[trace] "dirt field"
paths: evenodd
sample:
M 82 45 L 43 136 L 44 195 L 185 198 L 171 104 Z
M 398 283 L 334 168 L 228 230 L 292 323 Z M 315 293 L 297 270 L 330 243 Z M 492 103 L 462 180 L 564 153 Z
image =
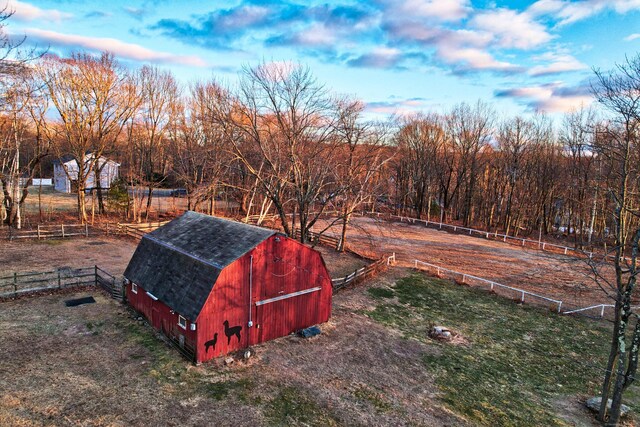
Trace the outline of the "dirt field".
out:
M 52 240 L 37 240 L 27 239 L 16 241 L 0 240 L 0 264 L 5 272 L 19 272 L 44 271 L 66 266 L 77 268 L 88 267 L 97 265 L 115 275 L 122 275 L 136 247 L 136 243 L 133 239 L 99 237 L 79 238 Z
M 0 353 L 0 425 L 112 425 L 116 426 L 185 425 L 465 425 L 433 399 L 436 393 L 431 376 L 420 362 L 427 348 L 424 344 L 404 340 L 401 335 L 355 312 L 365 307 L 361 290 L 351 290 L 336 297 L 332 321 L 323 327 L 323 335 L 310 340 L 288 337 L 255 347 L 255 355 L 247 362 L 240 361 L 224 367 L 221 360 L 195 367 L 183 360 L 179 353 L 162 342 L 151 329 L 126 308 L 97 291 L 63 295 L 52 295 L 3 303 L 0 312 L 0 333 L 4 338 Z M 98 303 L 66 308 L 63 300 L 93 295 Z M 390 351 L 379 351 L 382 342 Z
M 593 282 L 589 267 L 583 259 L 509 245 L 498 241 L 494 241 L 436 230 L 422 226 L 396 222 L 389 222 L 368 218 L 358 217 L 353 220 L 353 225 L 348 235 L 348 242 L 356 247 L 382 255 L 388 255 L 395 251 L 399 265 L 412 266 L 416 259 L 511 286 L 520 288 L 546 296 L 562 300 L 567 307 L 584 307 L 595 304 L 610 303 L 603 291 Z M 510 297 L 517 297 L 517 293 L 510 293 Z
M 26 239 L 18 241 L 0 240 L 0 265 L 5 273 L 21 272 L 46 271 L 59 267 L 68 267 L 79 268 L 97 265 L 115 276 L 122 275 L 137 245 L 137 241 L 131 238 L 94 236 L 88 238 L 78 237 L 69 239 L 43 240 Z M 315 248 L 321 252 L 333 279 L 342 277 L 371 262 L 367 260 L 351 254 L 340 254 L 330 249 L 319 246 Z

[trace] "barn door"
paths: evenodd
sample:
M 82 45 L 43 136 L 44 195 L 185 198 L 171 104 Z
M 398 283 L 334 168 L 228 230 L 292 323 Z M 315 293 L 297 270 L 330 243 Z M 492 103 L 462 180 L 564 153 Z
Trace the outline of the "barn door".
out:
M 153 326 L 155 328 L 159 330 L 161 327 L 161 318 L 160 313 L 158 309 L 154 303 L 152 301 L 151 319 L 150 319 Z

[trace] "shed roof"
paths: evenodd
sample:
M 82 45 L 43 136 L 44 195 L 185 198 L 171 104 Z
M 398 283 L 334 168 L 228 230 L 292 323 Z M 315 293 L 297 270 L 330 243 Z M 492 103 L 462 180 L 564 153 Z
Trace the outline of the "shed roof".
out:
M 195 321 L 208 297 L 221 270 L 277 232 L 250 225 L 189 211 L 158 229 L 143 236 L 124 274 L 130 280 L 139 285 L 170 307 L 190 320 Z

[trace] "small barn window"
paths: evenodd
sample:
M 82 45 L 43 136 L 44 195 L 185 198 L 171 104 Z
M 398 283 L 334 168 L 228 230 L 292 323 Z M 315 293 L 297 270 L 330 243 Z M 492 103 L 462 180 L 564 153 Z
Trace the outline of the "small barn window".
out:
M 187 323 L 186 318 L 182 317 L 184 316 L 179 315 L 178 318 L 178 325 L 184 329 L 188 328 L 187 327 Z
M 131 289 L 132 293 L 138 294 L 136 293 L 138 293 L 138 288 L 136 284 L 134 283 L 131 284 Z

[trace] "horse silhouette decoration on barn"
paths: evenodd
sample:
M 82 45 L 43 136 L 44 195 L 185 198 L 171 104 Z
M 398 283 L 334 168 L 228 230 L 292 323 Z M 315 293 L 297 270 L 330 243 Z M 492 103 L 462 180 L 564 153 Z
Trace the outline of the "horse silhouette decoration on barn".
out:
M 229 327 L 229 323 L 227 319 L 223 323 L 225 328 L 224 332 L 228 340 L 228 344 L 229 346 L 232 336 L 236 336 L 238 340 L 238 343 L 240 343 L 242 326 L 238 325 L 238 326 Z

